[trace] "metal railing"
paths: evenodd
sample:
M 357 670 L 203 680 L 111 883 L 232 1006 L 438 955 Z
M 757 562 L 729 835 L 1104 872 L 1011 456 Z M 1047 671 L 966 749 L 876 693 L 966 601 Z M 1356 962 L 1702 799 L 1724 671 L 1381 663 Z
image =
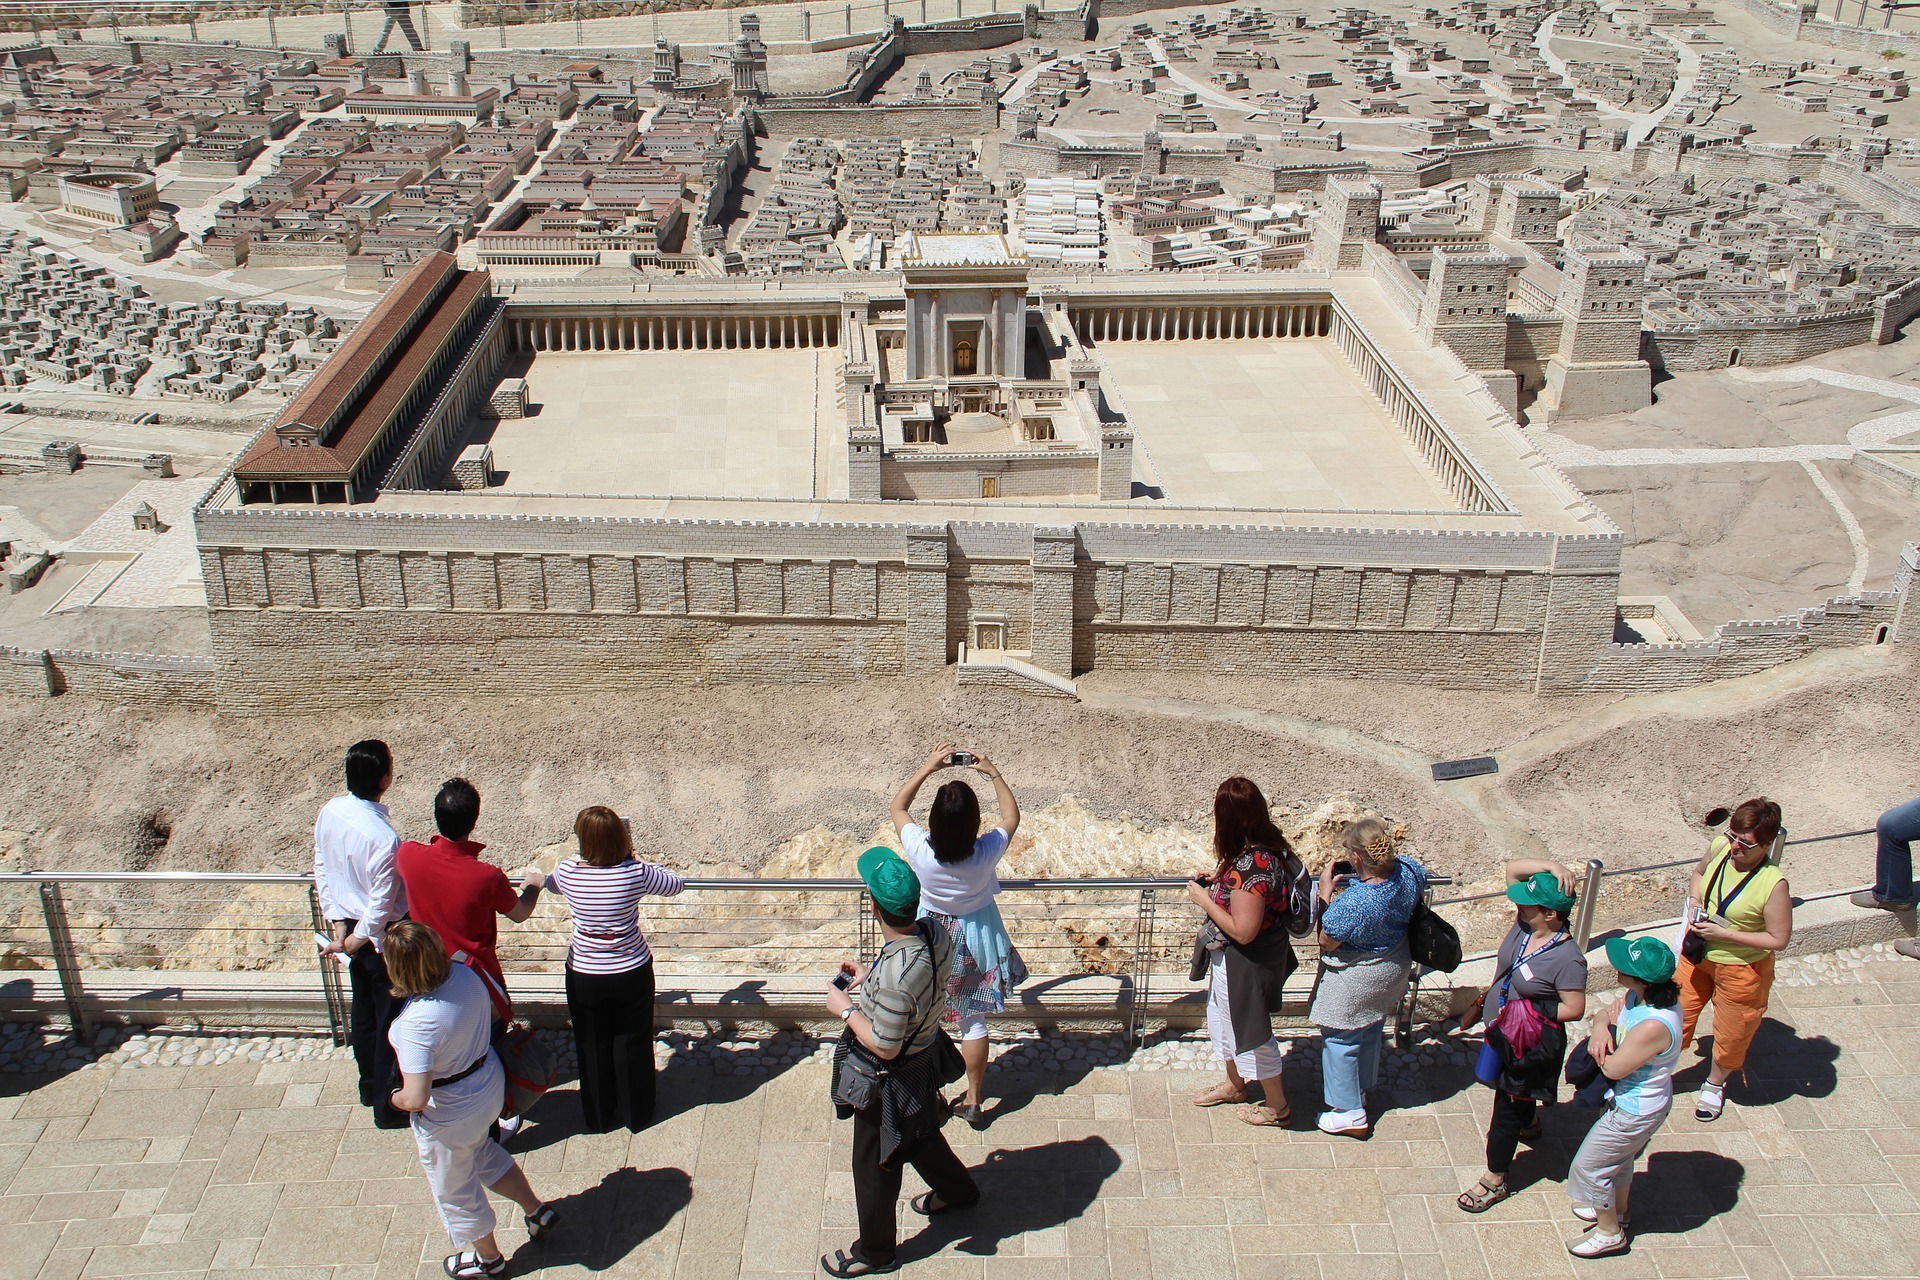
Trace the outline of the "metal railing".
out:
M 311 1027 L 322 1014 L 337 1043 L 345 1040 L 349 1001 L 342 965 L 318 951 L 312 935 L 327 928 L 311 875 L 294 873 L 24 871 L 0 873 L 0 963 L 13 981 L 0 981 L 0 1015 L 58 1018 L 83 1035 L 97 1018 L 170 1017 L 260 1025 L 273 1018 Z M 817 999 L 819 982 L 840 960 L 871 954 L 880 944 L 861 881 L 850 879 L 692 879 L 681 896 L 643 901 L 642 927 L 662 962 L 661 997 L 669 1015 L 712 1019 L 717 1008 L 749 1020 L 804 1018 Z M 1173 929 L 1160 929 L 1161 894 L 1186 891 L 1182 876 L 1003 880 L 999 902 L 1005 925 L 1031 971 L 1012 1019 L 1115 1024 L 1133 1045 L 1145 1038 L 1149 1019 L 1195 1021 L 1202 1005 L 1184 986 L 1192 934 L 1183 917 Z M 501 929 L 500 953 L 516 993 L 552 1003 L 558 995 L 571 925 L 563 898 L 552 893 L 530 921 Z M 1608 880 L 1695 867 L 1698 857 L 1607 870 L 1598 858 L 1585 863 L 1572 930 L 1583 950 L 1590 945 Z M 1505 890 L 1433 899 L 1432 888 L 1453 882 L 1436 874 L 1426 892 L 1437 909 L 1502 898 Z M 1789 846 L 1872 835 L 1870 829 L 1777 841 L 1769 856 L 1778 863 Z M 1409 1037 L 1422 974 L 1417 972 L 1397 1024 Z M 1178 983 L 1176 995 L 1162 996 L 1161 981 Z

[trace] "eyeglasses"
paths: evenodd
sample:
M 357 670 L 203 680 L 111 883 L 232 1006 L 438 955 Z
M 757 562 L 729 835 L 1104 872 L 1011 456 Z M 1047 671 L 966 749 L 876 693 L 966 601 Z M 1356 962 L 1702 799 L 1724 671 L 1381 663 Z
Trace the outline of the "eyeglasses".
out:
M 1759 847 L 1758 841 L 1730 831 L 1727 837 L 1730 844 L 1734 847 L 1740 849 L 1753 849 Z

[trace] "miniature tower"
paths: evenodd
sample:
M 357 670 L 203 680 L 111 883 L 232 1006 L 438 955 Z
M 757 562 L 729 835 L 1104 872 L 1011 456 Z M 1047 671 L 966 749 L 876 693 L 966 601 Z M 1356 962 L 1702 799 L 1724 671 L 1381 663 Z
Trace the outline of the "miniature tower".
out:
M 1335 177 L 1327 180 L 1319 219 L 1314 227 L 1308 260 L 1314 268 L 1325 271 L 1358 269 L 1363 266 L 1365 245 L 1377 239 L 1382 193 L 1379 184 L 1369 180 L 1354 180 Z
M 1507 318 L 1509 283 L 1514 264 L 1507 255 L 1491 251 L 1435 249 L 1419 316 L 1419 335 L 1429 344 L 1447 346 L 1470 369 L 1481 376 L 1509 412 L 1517 412 L 1517 379 L 1507 366 Z
M 1165 152 L 1160 133 L 1148 130 L 1143 136 L 1142 155 L 1142 172 L 1150 174 L 1159 174 L 1165 172 Z
M 1651 374 L 1648 364 L 1640 357 L 1643 308 L 1646 291 L 1646 259 L 1626 250 L 1566 249 L 1562 281 L 1554 306 L 1563 319 L 1559 348 L 1547 361 L 1546 383 L 1540 399 L 1545 413 L 1555 417 L 1594 416 L 1640 409 L 1651 403 Z
M 1560 193 L 1556 189 L 1542 185 L 1516 183 L 1507 185 L 1500 191 L 1494 213 L 1493 231 L 1546 253 L 1559 244 Z
M 655 40 L 653 52 L 654 57 L 651 75 L 651 85 L 656 91 L 670 89 L 678 77 L 678 68 L 679 56 L 677 46 L 670 44 L 664 40 Z

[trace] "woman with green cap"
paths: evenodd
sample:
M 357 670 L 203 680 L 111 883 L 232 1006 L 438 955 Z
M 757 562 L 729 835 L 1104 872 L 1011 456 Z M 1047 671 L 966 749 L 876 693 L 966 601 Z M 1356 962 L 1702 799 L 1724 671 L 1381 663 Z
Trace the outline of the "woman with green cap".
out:
M 1674 980 L 1676 959 L 1670 947 L 1657 938 L 1609 939 L 1605 952 L 1626 991 L 1594 1024 L 1588 1045 L 1603 1074 L 1613 1082 L 1608 1108 L 1589 1131 L 1574 1159 L 1568 1182 L 1576 1216 L 1595 1225 L 1567 1247 L 1575 1257 L 1594 1258 L 1624 1252 L 1628 1247 L 1628 1203 L 1634 1163 L 1670 1113 L 1673 1095 L 1672 1074 L 1683 1044 L 1679 989 Z
M 1509 1000 L 1529 1001 L 1541 1018 L 1560 1027 L 1585 1015 L 1586 955 L 1570 936 L 1569 921 L 1575 902 L 1575 873 L 1563 864 L 1541 859 L 1518 859 L 1506 862 L 1507 896 L 1515 905 L 1517 919 L 1499 948 L 1495 979 L 1485 997 L 1485 1018 L 1490 1029 Z M 1547 1050 L 1530 1054 L 1524 1062 L 1502 1063 L 1497 1075 L 1486 1078 L 1495 1092 L 1486 1143 L 1486 1172 L 1456 1202 L 1463 1211 L 1479 1214 L 1512 1194 L 1506 1179 L 1521 1138 L 1537 1131 L 1536 1118 L 1541 1104 L 1554 1101 L 1565 1047 L 1563 1031 Z

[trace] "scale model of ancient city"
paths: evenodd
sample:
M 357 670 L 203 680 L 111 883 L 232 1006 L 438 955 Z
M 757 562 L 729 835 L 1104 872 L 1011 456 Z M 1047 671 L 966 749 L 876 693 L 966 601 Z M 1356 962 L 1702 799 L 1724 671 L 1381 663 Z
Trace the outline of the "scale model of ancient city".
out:
M 556 695 L 723 681 L 848 681 L 953 667 L 957 679 L 1063 698 L 1099 669 L 1371 678 L 1512 691 L 1665 690 L 1758 671 L 1819 649 L 1911 640 L 1920 472 L 1920 252 L 1920 5 L 1745 0 L 1301 6 L 1090 0 L 1070 10 L 950 0 L 663 11 L 659 3 L 282 4 L 8 7 L 0 41 L 0 671 L 9 689 L 260 713 L 422 693 Z

